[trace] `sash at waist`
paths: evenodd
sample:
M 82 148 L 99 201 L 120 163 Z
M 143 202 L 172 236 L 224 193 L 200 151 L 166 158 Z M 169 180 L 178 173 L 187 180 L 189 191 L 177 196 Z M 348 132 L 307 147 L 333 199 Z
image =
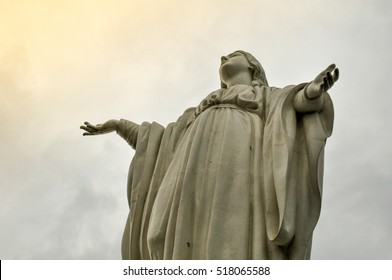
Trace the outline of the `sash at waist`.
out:
M 235 104 L 215 104 L 217 105 L 213 105 L 208 108 L 208 109 L 223 108 L 230 108 L 243 110 L 244 109 Z
M 228 108 L 235 109 L 248 112 L 254 114 L 255 114 L 259 117 L 264 121 L 261 114 L 262 110 L 261 111 L 262 107 L 257 107 L 257 109 L 253 109 L 248 107 L 242 107 L 235 104 L 229 103 L 223 104 L 217 104 L 213 105 L 206 109 L 205 110 L 215 109 L 222 108 Z
M 187 127 L 203 112 L 209 110 L 211 110 L 221 108 L 228 108 L 235 109 L 243 111 L 248 111 L 248 112 L 257 114 L 260 118 L 260 116 L 256 110 L 253 110 L 241 107 L 235 104 L 227 103 L 223 103 L 221 104 L 217 104 L 211 105 L 207 108 L 205 108 L 202 110 L 197 111 L 189 118 L 187 123 Z

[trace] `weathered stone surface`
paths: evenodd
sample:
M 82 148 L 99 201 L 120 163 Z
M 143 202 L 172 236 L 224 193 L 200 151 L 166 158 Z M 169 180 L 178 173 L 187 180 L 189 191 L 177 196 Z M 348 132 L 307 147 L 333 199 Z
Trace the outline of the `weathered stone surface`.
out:
M 126 120 L 110 120 L 101 125 L 93 125 L 87 122 L 81 127 L 85 131 L 84 135 L 98 135 L 115 131 L 136 150 L 129 172 L 128 187 L 128 198 L 130 211 L 122 242 L 122 254 L 124 259 L 309 259 L 312 235 L 320 213 L 324 148 L 326 140 L 332 133 L 333 119 L 333 106 L 327 91 L 338 79 L 339 71 L 333 64 L 319 74 L 312 82 L 281 88 L 269 87 L 262 65 L 251 55 L 241 50 L 222 57 L 219 71 L 222 87 L 209 95 L 196 107 L 187 109 L 179 119 L 165 128 L 156 123 L 144 123 L 139 125 Z

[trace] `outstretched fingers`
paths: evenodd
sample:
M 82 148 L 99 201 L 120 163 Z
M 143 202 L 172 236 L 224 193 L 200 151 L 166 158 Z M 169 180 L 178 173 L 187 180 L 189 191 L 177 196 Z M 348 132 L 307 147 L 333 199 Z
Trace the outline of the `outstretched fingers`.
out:
M 98 126 L 101 126 L 99 124 L 97 125 L 93 125 L 86 121 L 86 122 L 83 123 L 87 126 L 85 127 L 92 129 L 97 130 Z
M 86 126 L 80 126 L 80 130 L 81 129 L 87 132 L 83 133 L 83 135 L 92 135 L 93 132 L 94 134 L 95 130 L 93 130 L 93 129 Z
M 322 91 L 327 91 L 330 87 L 329 81 L 326 75 L 325 77 L 324 75 L 323 80 L 323 84 L 321 85 L 322 89 Z
M 84 121 L 84 125 L 80 126 L 80 129 L 84 130 L 85 131 L 87 132 L 83 133 L 83 136 L 95 135 L 97 132 L 98 131 L 97 126 L 95 126 L 86 121 L 85 123 Z
M 83 136 L 93 136 L 94 134 L 89 132 L 85 132 L 84 134 L 83 132 Z
M 330 89 L 338 79 L 339 77 L 339 71 L 335 64 L 330 64 L 323 72 L 323 83 L 321 87 L 322 87 L 324 91 L 326 91 Z
M 331 72 L 327 72 L 327 77 L 329 85 L 333 85 L 334 81 L 334 80 L 333 76 Z
M 334 64 L 330 64 L 324 71 L 324 72 L 328 77 L 329 81 L 331 85 L 339 79 L 339 69 L 335 67 L 337 66 Z
M 337 66 L 333 63 L 329 65 L 325 70 L 325 72 L 332 72 L 336 67 Z
M 338 68 L 335 68 L 333 72 L 333 78 L 335 83 L 339 78 L 339 73 L 340 75 L 339 70 Z

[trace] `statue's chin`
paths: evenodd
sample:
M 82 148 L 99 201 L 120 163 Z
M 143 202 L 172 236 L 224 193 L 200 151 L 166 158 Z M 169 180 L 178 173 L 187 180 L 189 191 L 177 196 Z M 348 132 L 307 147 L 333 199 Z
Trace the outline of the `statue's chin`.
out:
M 220 75 L 223 81 L 231 78 L 232 77 L 233 77 L 239 73 L 244 70 L 246 70 L 246 68 L 242 67 L 242 65 L 235 64 L 229 61 L 221 65 L 220 70 Z

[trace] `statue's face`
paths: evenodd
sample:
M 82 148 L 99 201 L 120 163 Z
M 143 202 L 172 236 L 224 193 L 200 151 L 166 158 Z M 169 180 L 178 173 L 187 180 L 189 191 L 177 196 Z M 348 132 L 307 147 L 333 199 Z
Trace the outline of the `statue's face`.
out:
M 223 55 L 221 58 L 221 63 L 220 68 L 219 70 L 222 82 L 223 82 L 227 79 L 236 75 L 239 73 L 244 71 L 249 72 L 250 69 L 252 69 L 251 65 L 243 54 L 239 52 L 235 52 L 224 57 Z
M 223 57 L 222 55 L 221 60 L 221 65 L 228 63 L 228 62 L 231 63 L 237 64 L 246 65 L 250 66 L 249 62 L 243 54 L 239 52 L 235 52 Z

